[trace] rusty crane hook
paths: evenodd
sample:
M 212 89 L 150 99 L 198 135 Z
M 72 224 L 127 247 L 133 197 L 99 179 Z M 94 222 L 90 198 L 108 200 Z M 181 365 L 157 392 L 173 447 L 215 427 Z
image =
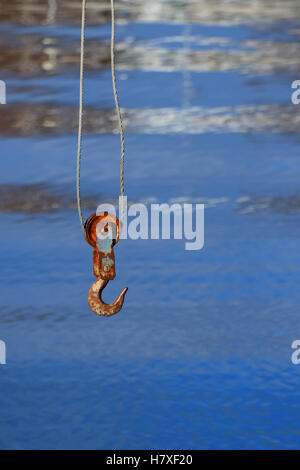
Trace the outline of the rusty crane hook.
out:
M 88 295 L 88 303 L 90 307 L 96 314 L 106 316 L 110 316 L 118 313 L 121 309 L 123 305 L 125 295 L 128 289 L 126 286 L 119 295 L 117 299 L 112 304 L 108 304 L 102 301 L 101 295 L 103 290 L 109 281 L 98 278 L 92 285 L 89 290 Z
M 120 228 L 118 219 L 110 214 L 105 212 L 100 214 L 94 213 L 88 218 L 85 224 L 85 237 L 87 241 L 93 248 L 93 271 L 97 279 L 90 288 L 88 294 L 88 303 L 92 311 L 98 315 L 106 316 L 110 316 L 119 312 L 123 306 L 124 298 L 128 288 L 124 288 L 116 300 L 111 304 L 104 303 L 101 297 L 102 292 L 110 280 L 114 279 L 115 275 L 115 260 L 113 248 L 119 239 Z

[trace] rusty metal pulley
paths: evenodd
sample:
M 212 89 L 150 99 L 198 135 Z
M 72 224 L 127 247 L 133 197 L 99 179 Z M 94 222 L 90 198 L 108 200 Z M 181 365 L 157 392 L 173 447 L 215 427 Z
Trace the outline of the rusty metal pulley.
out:
M 117 218 L 107 212 L 99 214 L 95 213 L 90 216 L 87 220 L 84 227 L 86 240 L 93 248 L 93 271 L 97 279 L 90 288 L 88 294 L 88 303 L 93 312 L 99 315 L 106 316 L 110 316 L 119 312 L 123 306 L 124 298 L 128 288 L 124 288 L 116 300 L 112 304 L 108 304 L 102 301 L 101 295 L 103 290 L 110 280 L 114 279 L 116 274 L 115 269 L 115 258 L 113 249 L 115 245 L 119 240 L 120 232 L 120 224 Z

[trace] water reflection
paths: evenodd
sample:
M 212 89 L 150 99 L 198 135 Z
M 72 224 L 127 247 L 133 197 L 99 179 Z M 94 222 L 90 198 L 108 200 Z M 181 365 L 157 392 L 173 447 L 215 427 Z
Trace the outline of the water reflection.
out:
M 184 63 L 185 70 L 196 72 L 219 71 L 239 71 L 244 74 L 256 74 L 297 73 L 300 69 L 299 61 L 300 47 L 299 41 L 264 41 L 256 40 L 236 41 L 223 37 L 202 38 L 198 36 L 189 36 L 189 48 L 183 54 L 184 36 L 175 36 L 153 41 L 151 40 L 132 43 L 132 40 L 120 41 L 117 46 L 117 70 L 135 70 L 168 72 L 181 71 Z M 0 65 L 2 73 L 7 72 L 23 76 L 34 76 L 54 74 L 66 72 L 78 72 L 79 60 L 79 44 L 78 35 L 74 40 L 68 37 L 42 36 L 36 34 L 30 35 L 19 34 L 12 42 L 10 36 L 0 35 L 2 46 Z M 109 44 L 99 40 L 91 39 L 86 41 L 85 66 L 87 70 L 108 70 L 110 66 L 110 55 Z
M 178 133 L 189 134 L 216 133 L 231 133 L 262 132 L 276 134 L 287 134 L 298 135 L 300 118 L 297 108 L 292 106 L 266 105 L 250 106 L 243 106 L 211 108 L 192 106 L 183 109 L 173 108 L 147 109 L 123 109 L 124 127 L 128 134 L 167 134 Z M 0 115 L 0 136 L 56 136 L 76 133 L 77 127 L 78 111 L 76 107 L 58 106 L 51 103 L 35 103 L 31 104 L 15 104 L 6 106 L 7 112 Z M 86 134 L 118 134 L 118 126 L 115 109 L 99 109 L 88 107 L 85 111 L 84 130 Z
M 39 215 L 43 213 L 52 213 L 58 211 L 77 210 L 77 204 L 73 195 L 68 193 L 60 188 L 44 183 L 36 184 L 0 184 L 0 213 L 14 213 L 26 215 Z M 300 197 L 296 195 L 284 197 L 276 196 L 266 196 L 262 197 L 252 196 L 243 196 L 231 201 L 229 197 L 207 198 L 193 198 L 184 196 L 180 196 L 164 201 L 170 204 L 183 204 L 188 203 L 192 204 L 199 203 L 205 204 L 205 210 L 222 205 L 228 205 L 233 203 L 238 213 L 243 214 L 268 213 L 275 213 L 289 215 L 300 214 Z M 82 195 L 82 205 L 83 209 L 93 211 L 102 202 L 113 204 L 117 207 L 118 201 L 113 198 L 105 198 L 97 196 L 90 196 Z M 146 199 L 138 201 L 128 201 L 128 207 L 137 202 L 147 205 L 150 203 L 159 203 L 160 201 L 154 197 L 150 199 Z
M 278 21 L 294 21 L 300 17 L 300 6 L 298 0 L 251 0 L 245 1 L 227 0 L 224 6 L 224 0 L 192 0 L 179 2 L 171 0 L 167 1 L 154 0 L 150 1 L 122 1 L 116 2 L 116 10 L 118 15 L 123 21 L 134 22 L 161 22 L 162 18 L 167 22 L 181 22 L 183 10 L 185 12 L 188 22 L 195 23 L 229 25 L 244 23 L 253 24 Z M 78 24 L 80 19 L 81 0 L 33 0 L 25 3 L 19 0 L 12 0 L 1 5 L 0 17 L 1 21 L 26 25 L 63 23 Z M 87 11 L 87 24 L 95 24 L 107 22 L 110 16 L 110 2 L 106 0 L 98 2 L 88 2 Z
M 64 210 L 77 210 L 77 203 L 73 195 L 60 188 L 53 185 L 42 183 L 35 183 L 33 184 L 0 184 L 0 213 L 15 213 L 27 215 L 38 215 L 42 213 L 47 213 Z M 200 198 L 196 201 L 192 198 L 184 196 L 179 196 L 176 198 L 170 198 L 167 202 L 171 205 L 177 203 L 181 204 L 188 203 L 192 204 L 196 202 L 204 204 L 206 209 L 215 207 L 219 205 L 228 203 L 229 199 L 225 197 L 213 198 Z M 105 202 L 117 206 L 119 201 L 114 198 L 107 198 L 96 196 L 90 196 L 82 195 L 81 200 L 83 209 L 94 211 L 98 205 Z M 160 201 L 154 197 L 137 201 L 127 200 L 128 207 L 138 202 L 147 205 L 151 203 L 159 203 Z
M 237 207 L 237 211 L 242 214 L 269 213 L 276 213 L 283 214 L 287 215 L 300 214 L 300 196 L 281 197 L 277 196 L 275 197 L 244 197 L 238 202 Z
M 12 212 L 24 214 L 37 214 L 51 212 L 62 209 L 66 210 L 78 208 L 73 196 L 60 191 L 56 188 L 47 184 L 39 183 L 41 184 L 23 184 L 19 185 L 11 184 L 0 184 L 0 213 L 12 213 Z M 83 207 L 87 209 L 94 209 L 97 205 L 97 198 L 83 196 L 82 202 Z
M 258 130 L 276 133 L 297 133 L 298 122 L 297 111 L 291 106 L 277 106 L 265 104 L 216 108 L 204 108 L 192 105 L 193 84 L 191 78 L 191 72 L 236 72 L 250 76 L 288 74 L 295 78 L 300 71 L 300 43 L 295 38 L 300 30 L 282 21 L 300 18 L 300 8 L 297 1 L 290 0 L 284 3 L 277 1 L 227 1 L 225 9 L 223 0 L 212 2 L 206 1 L 179 2 L 117 2 L 117 16 L 120 22 L 134 22 L 174 22 L 184 25 L 181 33 L 144 37 L 140 34 L 119 38 L 116 50 L 117 70 L 129 71 L 183 73 L 184 109 L 162 106 L 153 110 L 150 105 L 143 109 L 137 109 L 134 104 L 128 109 L 123 109 L 126 131 L 130 133 L 162 133 L 245 132 Z M 77 128 L 77 110 L 62 103 L 45 102 L 20 104 L 18 95 L 32 89 L 29 78 L 71 74 L 77 77 L 79 64 L 79 28 L 73 31 L 59 28 L 60 24 L 79 24 L 81 1 L 64 2 L 56 0 L 23 2 L 13 0 L 2 5 L 0 15 L 2 52 L 0 58 L 0 70 L 7 79 L 26 78 L 21 86 L 10 87 L 15 104 L 7 104 L 5 113 L 0 114 L 0 135 L 7 136 L 59 135 L 74 133 Z M 192 25 L 224 24 L 229 25 L 247 23 L 257 25 L 257 19 L 265 22 L 257 37 L 236 38 L 226 34 L 194 33 Z M 90 37 L 87 33 L 85 64 L 87 72 L 109 70 L 110 64 L 109 41 Z M 114 109 L 86 107 L 85 133 L 114 133 L 118 131 Z M 104 24 L 110 21 L 110 2 L 88 2 L 88 24 Z M 27 30 L 21 27 L 6 30 L 5 25 L 10 22 L 27 26 L 42 25 L 57 25 L 59 29 L 48 28 Z M 286 33 L 279 40 L 272 37 L 273 28 L 275 37 L 278 31 Z M 273 23 L 280 20 L 275 29 Z M 272 27 L 265 26 L 269 21 Z M 77 98 L 77 89 L 73 96 Z M 135 86 L 131 81 L 131 89 Z

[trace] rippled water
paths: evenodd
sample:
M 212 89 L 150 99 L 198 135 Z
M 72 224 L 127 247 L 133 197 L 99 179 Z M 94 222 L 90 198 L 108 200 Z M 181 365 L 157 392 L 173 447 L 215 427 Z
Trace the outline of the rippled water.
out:
M 85 297 L 93 279 L 91 248 L 83 241 L 76 211 L 75 190 L 75 170 L 80 22 L 80 1 L 33 0 L 29 2 L 11 0 L 0 5 L 0 78 L 7 83 L 7 105 L 0 107 L 1 169 L 0 200 L 1 282 L 0 339 L 7 342 L 7 364 L 0 367 L 0 447 L 11 449 L 68 448 L 263 449 L 298 448 L 300 443 L 299 382 L 300 367 L 291 364 L 291 342 L 299 337 L 300 269 L 299 108 L 291 104 L 291 82 L 300 78 L 300 6 L 298 0 L 132 1 L 117 1 L 117 65 L 119 91 L 126 133 L 126 192 L 130 201 L 185 202 L 205 202 L 205 248 L 198 252 L 184 251 L 184 241 L 121 241 L 116 248 L 117 278 L 107 289 L 106 300 L 113 299 L 124 285 L 130 286 L 122 313 L 109 319 L 95 317 L 89 310 Z M 109 68 L 110 2 L 88 2 L 85 102 L 85 133 L 83 153 L 82 190 L 86 218 L 101 201 L 114 201 L 119 195 L 119 144 Z

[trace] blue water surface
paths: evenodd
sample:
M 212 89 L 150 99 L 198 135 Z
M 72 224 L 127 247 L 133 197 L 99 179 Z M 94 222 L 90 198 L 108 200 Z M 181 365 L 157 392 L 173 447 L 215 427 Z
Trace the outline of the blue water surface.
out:
M 96 317 L 88 308 L 86 296 L 93 279 L 91 247 L 84 241 L 75 207 L 76 129 L 80 12 L 77 2 L 68 10 L 61 2 L 35 2 L 41 9 L 24 6 L 23 16 L 16 7 L 13 19 L 5 10 L 0 15 L 0 39 L 15 52 L 3 56 L 2 73 L 7 85 L 7 105 L 1 107 L 1 186 L 12 202 L 19 187 L 33 188 L 29 203 L 25 191 L 18 203 L 2 204 L 0 222 L 1 266 L 0 339 L 6 342 L 8 364 L 0 366 L 0 449 L 299 449 L 300 440 L 300 367 L 291 363 L 291 343 L 300 337 L 300 254 L 299 250 L 300 222 L 298 109 L 290 103 L 291 82 L 299 77 L 299 40 L 300 17 L 288 18 L 280 2 L 261 1 L 262 13 L 256 2 L 225 2 L 218 16 L 209 2 L 151 2 L 153 10 L 147 9 L 146 2 L 119 2 L 116 57 L 119 92 L 126 132 L 125 190 L 131 202 L 154 200 L 159 203 L 181 201 L 205 204 L 205 245 L 201 251 L 186 251 L 184 240 L 121 240 L 115 249 L 117 276 L 102 295 L 110 303 L 126 284 L 129 288 L 122 312 L 111 318 Z M 102 13 L 95 4 L 89 6 L 85 93 L 86 114 L 95 112 L 95 119 L 85 127 L 82 161 L 82 197 L 95 196 L 98 203 L 119 197 L 119 146 L 109 68 L 109 4 Z M 69 198 L 72 203 L 38 209 L 34 184 Z M 92 211 L 84 209 L 86 218 Z

